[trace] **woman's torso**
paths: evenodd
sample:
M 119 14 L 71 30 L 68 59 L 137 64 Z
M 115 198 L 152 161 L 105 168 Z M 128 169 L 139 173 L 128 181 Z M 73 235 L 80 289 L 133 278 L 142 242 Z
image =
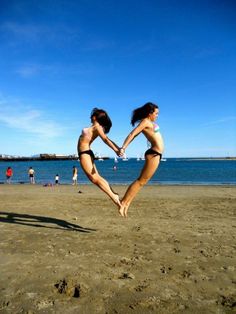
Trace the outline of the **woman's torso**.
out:
M 148 121 L 147 125 L 142 132 L 144 132 L 143 133 L 149 142 L 151 146 L 151 148 L 161 153 L 163 153 L 164 149 L 164 142 L 162 136 L 160 132 L 160 128 L 159 127 L 156 123 L 152 123 L 151 121 Z
M 98 135 L 96 128 L 96 126 L 92 125 L 93 126 L 82 129 L 81 135 L 80 135 L 78 143 L 78 151 L 81 152 L 87 150 L 89 150 L 92 143 L 96 138 Z

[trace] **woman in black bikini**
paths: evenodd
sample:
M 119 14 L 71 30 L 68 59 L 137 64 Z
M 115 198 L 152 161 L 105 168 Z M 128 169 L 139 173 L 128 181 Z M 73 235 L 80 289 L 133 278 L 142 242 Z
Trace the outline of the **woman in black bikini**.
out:
M 158 106 L 150 102 L 134 110 L 132 116 L 131 120 L 131 124 L 134 126 L 136 122 L 140 122 L 137 126 L 126 138 L 120 150 L 120 155 L 123 155 L 128 145 L 132 142 L 135 137 L 142 132 L 149 142 L 152 147 L 145 152 L 145 164 L 138 179 L 133 182 L 128 188 L 121 202 L 121 205 L 119 211 L 120 215 L 127 218 L 128 207 L 129 209 L 130 204 L 135 196 L 139 191 L 150 179 L 154 174 L 158 167 L 161 159 L 164 148 L 164 143 L 161 135 L 160 130 L 158 125 L 154 123 L 159 113 Z
M 114 150 L 116 154 L 119 154 L 119 147 L 112 141 L 106 135 L 110 130 L 112 123 L 107 113 L 103 109 L 94 108 L 91 113 L 90 117 L 92 125 L 89 127 L 83 129 L 78 141 L 78 145 L 77 148 L 81 166 L 83 170 L 91 182 L 98 186 L 102 190 L 109 196 L 116 205 L 120 207 L 119 195 L 113 191 L 108 183 L 104 178 L 100 176 L 96 168 L 94 161 L 95 156 L 93 152 L 90 147 L 94 140 L 99 136 L 108 146 Z

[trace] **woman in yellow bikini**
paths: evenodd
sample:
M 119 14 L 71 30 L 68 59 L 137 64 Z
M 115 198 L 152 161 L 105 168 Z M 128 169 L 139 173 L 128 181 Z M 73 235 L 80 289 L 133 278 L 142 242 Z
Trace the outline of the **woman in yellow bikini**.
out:
M 154 122 L 158 116 L 159 112 L 158 106 L 150 102 L 134 110 L 132 115 L 131 122 L 133 126 L 138 122 L 140 123 L 133 130 L 126 138 L 120 150 L 120 155 L 124 154 L 125 150 L 135 137 L 142 132 L 149 142 L 151 147 L 145 152 L 145 164 L 138 179 L 133 182 L 128 188 L 121 202 L 121 205 L 119 211 L 120 215 L 127 218 L 128 209 L 133 199 L 139 191 L 150 179 L 154 174 L 158 167 L 161 159 L 164 148 L 164 144 L 163 139 L 161 135 L 159 126 Z
M 78 145 L 77 148 L 81 166 L 83 170 L 91 182 L 98 186 L 102 190 L 107 194 L 119 208 L 120 204 L 119 195 L 113 191 L 108 183 L 104 178 L 100 176 L 95 165 L 94 161 L 95 157 L 93 152 L 90 147 L 94 140 L 99 136 L 103 141 L 106 144 L 117 154 L 119 154 L 119 147 L 112 141 L 106 135 L 110 130 L 112 123 L 107 113 L 103 109 L 94 108 L 91 113 L 90 117 L 92 125 L 89 127 L 83 129 L 78 141 Z

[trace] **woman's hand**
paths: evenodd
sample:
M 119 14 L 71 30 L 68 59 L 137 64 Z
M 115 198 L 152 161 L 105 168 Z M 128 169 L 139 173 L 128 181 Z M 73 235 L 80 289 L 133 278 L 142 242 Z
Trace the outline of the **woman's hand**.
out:
M 119 150 L 117 154 L 120 158 L 121 157 L 124 155 L 125 150 L 122 146 L 120 149 L 119 147 Z

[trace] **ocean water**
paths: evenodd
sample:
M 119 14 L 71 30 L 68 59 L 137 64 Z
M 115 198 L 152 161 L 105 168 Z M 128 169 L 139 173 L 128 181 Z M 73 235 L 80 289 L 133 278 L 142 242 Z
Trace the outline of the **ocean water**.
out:
M 217 185 L 236 185 L 236 160 L 195 160 L 184 158 L 169 158 L 165 161 L 162 161 L 157 171 L 148 184 L 163 184 L 170 185 L 174 184 L 179 185 L 183 184 L 198 185 L 206 185 L 210 184 Z M 12 183 L 28 183 L 28 167 L 34 167 L 36 183 L 41 184 L 50 183 L 54 183 L 55 174 L 59 175 L 61 184 L 72 184 L 72 168 L 74 165 L 78 167 L 78 183 L 91 184 L 83 172 L 78 161 L 68 161 L 30 161 L 0 162 L 0 183 L 5 182 L 5 171 L 8 166 L 12 167 L 14 172 Z M 120 159 L 115 163 L 114 159 L 110 159 L 102 161 L 95 161 L 96 166 L 101 175 L 111 184 L 118 184 L 127 185 L 137 178 L 143 166 L 145 161 L 137 161 L 136 158 L 130 158 L 127 162 Z M 116 172 L 112 169 L 115 164 L 117 168 Z

